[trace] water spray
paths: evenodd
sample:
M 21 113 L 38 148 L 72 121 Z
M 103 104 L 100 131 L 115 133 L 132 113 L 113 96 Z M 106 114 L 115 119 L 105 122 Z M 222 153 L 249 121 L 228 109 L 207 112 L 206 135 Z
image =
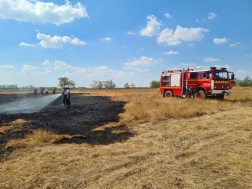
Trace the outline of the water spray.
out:
M 37 97 L 27 98 L 9 103 L 4 104 L 0 105 L 0 114 L 9 114 L 28 113 L 32 113 L 40 111 L 41 109 L 45 107 L 58 98 L 61 94 L 51 94 L 53 95 L 49 95 L 41 97 Z

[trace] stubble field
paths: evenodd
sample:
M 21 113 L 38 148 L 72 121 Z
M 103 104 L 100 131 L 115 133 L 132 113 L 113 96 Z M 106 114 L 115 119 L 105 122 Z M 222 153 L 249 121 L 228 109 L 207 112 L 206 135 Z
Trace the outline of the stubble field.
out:
M 76 93 L 76 99 L 80 99 L 79 103 L 88 104 L 83 108 L 73 108 L 69 111 L 57 106 L 57 100 L 50 104 L 50 107 L 58 107 L 57 110 L 48 112 L 44 109 L 37 113 L 36 118 L 28 114 L 6 115 L 0 114 L 0 118 L 3 122 L 0 128 L 1 145 L 0 160 L 0 188 L 7 188 L 252 188 L 252 88 L 234 87 L 230 96 L 226 96 L 223 101 L 209 99 L 205 101 L 175 98 L 167 99 L 158 95 L 159 89 L 127 89 L 105 90 L 87 90 L 71 91 Z M 64 116 L 60 120 L 58 116 L 63 112 Z

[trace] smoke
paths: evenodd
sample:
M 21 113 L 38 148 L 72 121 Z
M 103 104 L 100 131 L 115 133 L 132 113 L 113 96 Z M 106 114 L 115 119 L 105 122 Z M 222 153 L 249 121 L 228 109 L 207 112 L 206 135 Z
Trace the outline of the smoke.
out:
M 53 94 L 51 95 L 47 95 L 42 97 L 36 96 L 35 96 L 32 98 L 24 98 L 26 99 L 18 100 L 13 102 L 0 105 L 0 114 L 9 114 L 26 113 L 30 113 L 37 112 L 48 105 L 60 96 L 62 94 Z

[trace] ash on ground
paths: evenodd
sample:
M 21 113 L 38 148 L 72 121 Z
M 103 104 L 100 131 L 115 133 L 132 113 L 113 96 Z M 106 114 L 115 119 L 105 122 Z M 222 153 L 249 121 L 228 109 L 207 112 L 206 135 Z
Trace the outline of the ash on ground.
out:
M 121 126 L 105 129 L 107 130 L 96 132 L 90 132 L 91 130 L 104 125 L 110 122 L 118 122 L 120 118 L 118 115 L 124 111 L 125 102 L 119 101 L 111 101 L 110 97 L 94 96 L 81 96 L 84 94 L 78 93 L 71 94 L 71 103 L 73 104 L 83 105 L 77 108 L 72 107 L 68 109 L 62 104 L 62 96 L 58 95 L 58 97 L 50 103 L 41 109 L 35 107 L 33 113 L 26 113 L 27 109 L 22 113 L 8 111 L 4 113 L 0 113 L 0 120 L 5 123 L 9 123 L 18 119 L 30 120 L 31 122 L 24 123 L 24 127 L 20 131 L 8 132 L 4 135 L 0 136 L 0 146 L 4 146 L 10 139 L 17 138 L 23 138 L 34 129 L 42 129 L 52 131 L 58 134 L 77 135 L 83 135 L 87 138 L 75 138 L 68 140 L 61 141 L 61 143 L 74 143 L 107 144 L 128 139 L 133 134 L 129 132 L 125 126 Z M 34 104 L 41 108 L 41 103 L 47 103 L 42 100 L 47 94 L 0 94 L 0 107 L 4 104 L 12 103 L 17 101 L 21 101 L 25 99 L 32 99 Z M 121 130 L 126 131 L 117 135 L 110 133 L 114 130 Z

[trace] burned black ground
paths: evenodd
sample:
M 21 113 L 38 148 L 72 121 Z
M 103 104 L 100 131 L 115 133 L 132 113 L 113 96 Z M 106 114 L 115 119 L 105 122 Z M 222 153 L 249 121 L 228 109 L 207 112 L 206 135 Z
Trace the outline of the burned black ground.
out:
M 101 144 L 107 144 L 125 140 L 134 134 L 129 132 L 125 126 L 121 126 L 107 129 L 103 131 L 95 132 L 90 132 L 91 130 L 111 122 L 118 122 L 119 118 L 118 114 L 124 111 L 125 102 L 119 101 L 111 101 L 109 97 L 95 96 L 81 96 L 84 94 L 76 93 L 71 95 L 71 100 L 72 104 L 83 105 L 77 108 L 72 107 L 68 109 L 62 104 L 62 98 L 61 96 L 42 109 L 32 113 L 4 114 L 0 114 L 0 120 L 6 124 L 19 119 L 29 120 L 32 122 L 24 123 L 23 129 L 13 132 L 8 132 L 0 137 L 0 146 L 4 147 L 9 140 L 15 138 L 23 138 L 34 129 L 42 129 L 55 132 L 54 133 L 60 134 L 74 135 L 83 135 L 87 138 L 75 138 L 68 140 L 61 141 L 61 143 L 78 143 Z M 40 94 L 36 95 L 32 94 L 5 94 L 7 95 L 0 94 L 0 105 L 3 104 L 26 98 L 37 98 L 36 102 L 40 104 L 40 97 L 42 97 L 46 94 Z M 114 130 L 122 130 L 126 132 L 117 135 L 110 133 Z

